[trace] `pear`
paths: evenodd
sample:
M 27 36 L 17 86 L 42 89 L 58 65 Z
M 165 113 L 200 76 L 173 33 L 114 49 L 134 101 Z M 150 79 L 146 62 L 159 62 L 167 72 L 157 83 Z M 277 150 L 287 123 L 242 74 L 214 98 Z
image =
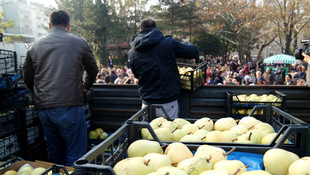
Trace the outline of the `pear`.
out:
M 199 174 L 202 175 L 230 175 L 227 170 L 208 170 L 206 171 L 205 171 Z
M 173 166 L 178 166 L 176 165 L 182 161 L 182 160 L 187 159 L 193 157 L 193 154 L 186 145 L 180 142 L 175 142 L 170 144 L 169 144 L 164 153 L 166 155 L 171 159 Z
M 198 125 L 194 124 L 187 124 L 183 126 L 182 129 L 183 130 L 187 132 L 189 134 L 194 134 L 198 129 L 199 131 L 199 129 Z
M 198 136 L 194 135 L 186 135 L 179 140 L 182 142 L 202 142 L 202 141 Z
M 207 157 L 203 157 L 201 156 L 199 157 L 194 157 L 187 159 L 184 160 L 179 163 L 177 167 L 181 169 L 182 169 L 188 173 L 188 175 L 198 175 L 202 172 L 207 170 L 211 170 L 212 168 L 212 163 L 210 163 Z
M 6 171 L 3 175 L 18 175 L 18 173 L 14 170 L 10 170 Z M 2 168 L 2 167 L 1 166 L 1 168 Z
M 237 140 L 237 137 L 241 135 L 236 131 L 230 130 L 227 131 L 222 131 L 222 133 L 228 136 L 233 143 L 235 140 Z
M 212 131 L 213 130 L 213 126 L 214 124 L 212 119 L 206 117 L 196 120 L 194 124 L 198 125 L 199 129 L 203 129 L 208 131 Z
M 247 117 L 243 117 L 239 122 L 238 125 L 242 125 L 244 126 L 249 130 L 253 128 L 256 124 L 261 123 L 261 121 L 260 121 L 255 118 L 250 116 L 245 116 Z
M 161 175 L 159 173 L 155 172 L 151 172 L 151 173 L 146 174 L 148 175 Z
M 254 130 L 255 129 L 266 132 L 267 133 L 274 133 L 275 131 L 273 127 L 269 124 L 264 122 L 262 122 L 257 124 L 254 126 Z
M 147 128 L 142 128 L 141 131 L 141 135 L 142 139 L 147 139 L 149 137 L 150 133 Z
M 27 164 L 23 165 L 23 166 L 19 168 L 18 173 L 20 175 L 31 175 L 31 174 L 34 169 L 31 165 Z
M 297 160 L 290 165 L 289 168 L 288 172 L 290 172 L 287 174 L 292 175 L 303 175 L 310 174 L 310 157 L 302 157 L 301 159 Z
M 247 132 L 247 134 L 252 133 L 253 136 L 257 138 L 258 141 L 261 145 L 261 142 L 263 138 L 264 137 L 268 134 L 267 133 L 259 130 L 251 130 Z
M 236 131 L 238 135 L 240 135 L 245 134 L 248 130 L 248 128 L 246 126 L 242 125 L 237 125 L 233 127 L 229 130 L 232 131 Z
M 155 171 L 162 167 L 168 166 L 172 166 L 171 163 L 172 163 L 169 157 L 166 155 L 161 154 L 157 153 L 150 153 L 146 155 L 143 157 L 147 160 L 151 160 L 149 162 L 149 167 L 150 165 L 153 169 Z
M 273 175 L 268 172 L 263 170 L 262 170 L 254 170 L 252 171 L 244 172 L 240 175 Z
M 163 117 L 159 117 L 154 119 L 149 123 L 154 126 L 151 127 L 156 126 L 157 127 L 161 127 L 162 123 L 166 121 L 167 121 L 167 119 Z
M 263 161 L 265 168 L 265 170 L 272 174 L 273 175 L 287 175 L 289 167 L 293 162 L 299 159 L 299 157 L 295 154 L 291 152 L 287 151 L 283 149 L 277 148 L 272 148 L 265 153 L 263 157 Z
M 192 124 L 190 122 L 184 119 L 180 118 L 177 118 L 172 121 L 177 124 L 179 129 L 180 129 L 186 124 Z
M 279 133 L 272 133 L 268 134 L 262 138 L 261 144 L 271 144 L 273 140 L 277 135 Z M 284 143 L 285 144 L 289 144 L 289 141 L 286 139 Z M 279 138 L 274 142 L 277 143 L 278 141 L 282 136 L 282 133 Z
M 237 138 L 237 142 L 236 140 L 235 143 L 239 143 L 252 144 L 259 144 L 259 143 L 258 139 L 254 136 L 253 137 L 252 132 L 248 132 L 250 133 L 244 134 L 242 135 Z
M 240 161 L 238 160 L 222 160 L 218 162 L 213 166 L 214 171 L 215 170 L 226 170 L 230 173 L 228 174 L 233 174 L 237 172 L 239 172 L 235 175 L 239 175 L 243 173 L 243 172 L 247 172 L 246 166 Z
M 141 139 L 142 140 L 137 140 L 130 144 L 127 151 L 128 155 L 128 157 L 142 157 L 148 154 L 149 153 L 163 153 L 163 150 L 159 143 L 155 141 L 153 141 Z
M 232 127 L 237 125 L 236 121 L 231 117 L 226 117 L 224 118 L 218 119 L 214 124 L 214 130 L 219 131 L 221 131 L 230 130 Z
M 42 173 L 47 169 L 42 167 L 38 167 L 36 168 L 32 171 L 31 175 L 41 175 L 41 173 Z
M 209 131 L 202 129 L 201 129 L 197 131 L 193 134 L 199 137 L 202 141 L 205 141 L 208 133 L 209 133 Z
M 159 129 L 155 129 L 154 131 L 160 141 L 174 141 L 174 137 L 172 131 L 171 133 L 170 129 L 166 128 L 157 128 Z M 147 139 L 153 140 L 153 139 L 152 135 L 149 135 Z
M 203 156 L 209 158 L 211 158 L 210 161 L 213 164 L 211 165 L 215 165 L 218 161 L 224 160 L 227 160 L 227 155 L 234 151 L 236 149 L 234 148 L 227 153 L 226 154 L 225 150 L 219 147 L 217 147 L 209 145 L 202 145 L 198 147 L 196 152 L 194 156 L 194 157 L 198 157 Z
M 220 131 L 213 131 L 209 132 L 206 139 L 204 140 L 207 142 L 225 142 L 230 143 L 232 142 L 232 138 L 229 137 L 229 135 L 227 135 L 224 133 Z
M 175 167 L 167 166 L 168 167 L 163 167 L 157 170 L 156 173 L 158 173 L 160 175 L 188 175 L 187 172 L 179 168 Z
M 168 128 L 171 132 L 177 129 L 178 129 L 178 125 L 177 124 L 170 121 L 166 121 L 164 122 L 163 122 L 161 127 L 164 128 Z
M 147 160 L 143 157 L 133 157 L 131 158 L 127 158 L 120 161 L 115 165 L 113 169 L 116 174 L 119 175 L 127 175 L 131 174 L 138 175 L 145 175 L 149 173 L 153 172 L 153 168 L 150 166 L 149 165 L 149 160 Z
M 181 129 L 176 129 L 178 130 L 173 131 L 174 141 L 180 141 L 181 138 L 187 135 L 187 132 Z

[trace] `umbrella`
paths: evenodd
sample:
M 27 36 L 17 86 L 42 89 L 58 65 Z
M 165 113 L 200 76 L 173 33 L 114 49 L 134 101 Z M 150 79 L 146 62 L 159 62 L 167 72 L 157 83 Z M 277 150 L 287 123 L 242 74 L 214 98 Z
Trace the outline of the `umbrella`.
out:
M 283 54 L 277 54 L 279 55 L 275 55 L 264 59 L 264 63 L 279 64 L 295 64 L 296 62 L 296 58 L 294 56 Z

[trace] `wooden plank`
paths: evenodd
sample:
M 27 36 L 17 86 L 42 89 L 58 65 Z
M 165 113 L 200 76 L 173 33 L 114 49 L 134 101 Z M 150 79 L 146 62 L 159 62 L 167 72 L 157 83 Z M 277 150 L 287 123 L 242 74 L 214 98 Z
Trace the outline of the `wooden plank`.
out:
M 218 99 L 208 98 L 210 99 L 202 98 L 192 98 L 191 101 L 191 107 L 198 106 L 207 107 L 211 106 L 209 107 L 225 107 L 226 102 L 225 99 Z
M 122 104 L 129 104 L 142 105 L 142 102 L 140 98 L 123 97 L 94 97 L 92 103 L 93 104 L 117 104 L 115 105 Z

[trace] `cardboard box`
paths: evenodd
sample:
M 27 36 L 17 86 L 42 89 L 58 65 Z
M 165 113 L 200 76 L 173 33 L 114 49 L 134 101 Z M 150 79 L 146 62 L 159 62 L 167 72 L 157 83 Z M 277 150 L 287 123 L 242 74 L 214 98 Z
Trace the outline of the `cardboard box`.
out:
M 18 161 L 14 163 L 8 167 L 4 169 L 1 171 L 0 172 L 1 175 L 5 173 L 6 171 L 11 170 L 16 170 L 14 171 L 18 172 L 19 168 L 28 163 L 29 164 L 34 168 L 41 167 L 48 169 L 49 168 L 54 165 L 56 164 L 53 163 L 42 161 L 37 160 L 33 162 L 34 161 L 20 160 L 22 161 Z M 66 168 L 68 172 L 70 171 L 74 171 L 74 168 L 72 167 L 67 167 L 66 165 Z M 65 174 L 64 173 L 64 172 L 61 168 L 61 173 Z

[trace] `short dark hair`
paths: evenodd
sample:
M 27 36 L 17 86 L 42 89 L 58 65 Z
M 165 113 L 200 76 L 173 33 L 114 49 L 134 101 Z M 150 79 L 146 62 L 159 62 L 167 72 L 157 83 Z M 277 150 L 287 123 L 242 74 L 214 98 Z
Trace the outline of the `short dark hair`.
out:
M 150 19 L 144 19 L 141 23 L 140 29 L 141 28 L 143 30 L 150 27 L 156 28 L 156 22 L 154 20 Z
M 49 19 L 50 17 L 50 22 L 52 26 L 59 26 L 59 25 L 64 27 L 68 27 L 70 23 L 70 18 L 67 12 L 66 12 L 62 10 L 58 10 L 60 11 L 55 11 L 51 13 Z

